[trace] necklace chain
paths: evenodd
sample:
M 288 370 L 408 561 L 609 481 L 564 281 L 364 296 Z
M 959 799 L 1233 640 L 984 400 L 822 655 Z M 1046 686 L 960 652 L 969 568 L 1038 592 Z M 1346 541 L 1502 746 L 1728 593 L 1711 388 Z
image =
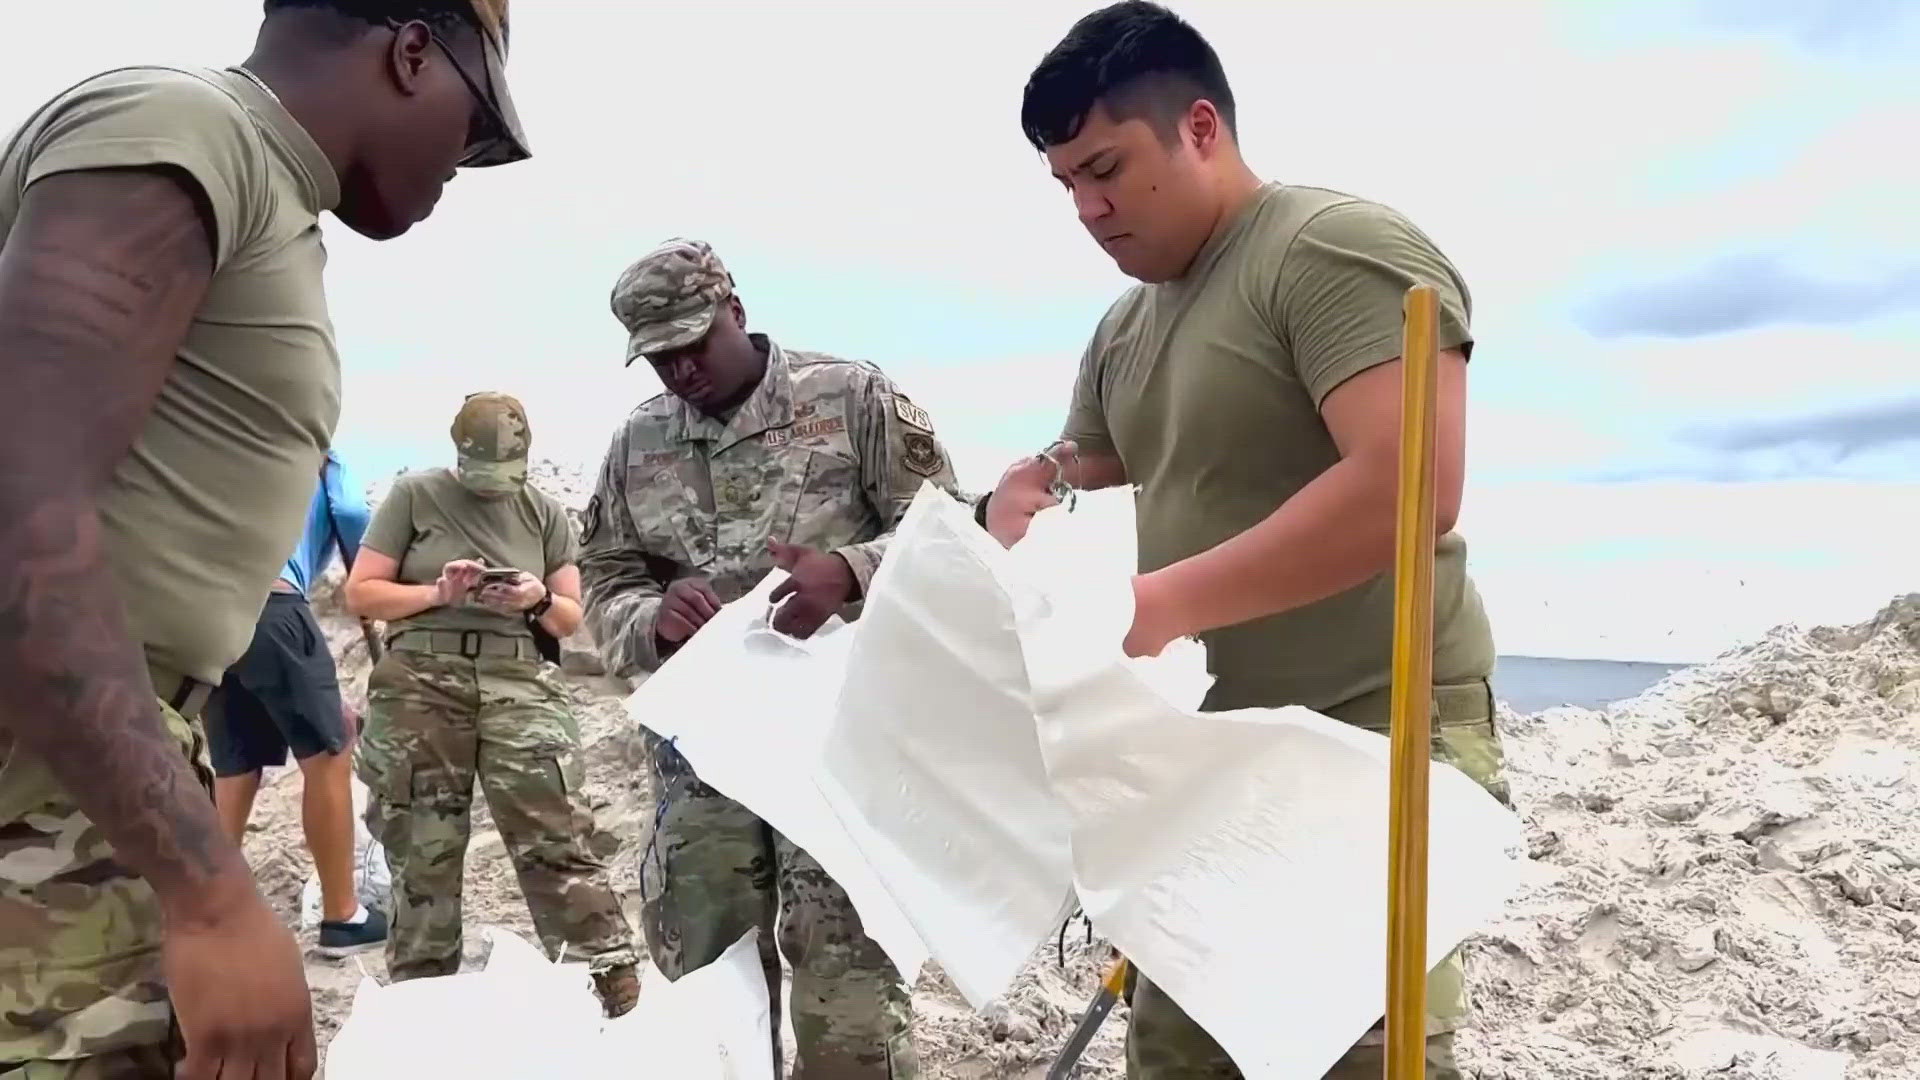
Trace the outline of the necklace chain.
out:
M 276 92 L 262 79 L 244 65 L 235 65 L 231 69 L 245 78 L 257 87 L 277 104 L 284 106 Z

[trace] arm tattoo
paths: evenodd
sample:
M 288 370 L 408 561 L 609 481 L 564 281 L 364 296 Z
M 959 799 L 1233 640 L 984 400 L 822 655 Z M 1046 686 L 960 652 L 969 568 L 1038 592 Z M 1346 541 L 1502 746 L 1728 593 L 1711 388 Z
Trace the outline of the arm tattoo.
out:
M 31 187 L 0 257 L 0 377 L 24 407 L 0 431 L 0 536 L 0 722 L 23 749 L 41 759 L 130 867 L 147 879 L 164 901 L 189 902 L 211 880 L 245 866 L 219 829 L 211 801 L 161 719 L 140 648 L 129 635 L 96 507 L 98 495 L 144 423 L 212 275 L 210 219 L 193 186 L 164 171 L 111 170 L 53 176 Z

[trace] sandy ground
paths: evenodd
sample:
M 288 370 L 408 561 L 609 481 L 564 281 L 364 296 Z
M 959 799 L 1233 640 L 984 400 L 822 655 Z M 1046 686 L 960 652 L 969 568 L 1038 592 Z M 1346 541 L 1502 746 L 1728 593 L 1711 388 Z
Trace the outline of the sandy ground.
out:
M 1498 921 L 1466 946 L 1477 1016 L 1459 1041 L 1463 1068 L 1478 1080 L 1581 1080 L 1729 1078 L 1883 1080 L 1920 1075 L 1920 593 L 1853 628 L 1781 630 L 1602 712 L 1570 709 L 1500 717 L 1516 804 L 1528 827 L 1535 876 Z M 1093 992 L 1108 949 L 1076 924 L 1065 937 L 1064 966 L 1051 943 L 1039 952 L 1003 1003 L 978 1016 L 935 970 L 915 987 L 916 1037 L 929 1078 L 1040 1078 Z M 612 855 L 616 882 L 638 927 L 637 862 L 652 813 L 635 742 L 619 706 L 627 687 L 599 675 L 588 657 L 570 662 L 597 818 L 621 844 Z M 267 895 L 296 926 L 301 887 L 311 869 L 299 831 L 299 774 L 280 769 L 263 788 L 246 849 Z M 482 925 L 502 925 L 534 940 L 517 886 L 484 806 L 477 803 L 465 885 L 469 965 L 483 961 Z M 323 1042 L 343 1020 L 362 970 L 385 977 L 378 952 L 339 964 L 308 954 Z M 350 699 L 364 693 L 366 658 L 357 630 L 319 597 Z M 1123 1076 L 1124 1004 L 1106 1022 L 1076 1076 Z M 542 484 L 576 507 L 586 494 L 578 482 L 549 470 Z

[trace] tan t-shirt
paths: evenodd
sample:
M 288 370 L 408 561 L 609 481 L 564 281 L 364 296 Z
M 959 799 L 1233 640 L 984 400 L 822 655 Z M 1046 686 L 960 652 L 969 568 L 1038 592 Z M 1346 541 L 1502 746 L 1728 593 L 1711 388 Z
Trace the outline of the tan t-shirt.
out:
M 515 496 L 485 500 L 466 489 L 451 470 L 435 469 L 405 474 L 397 480 L 373 516 L 361 544 L 401 563 L 395 579 L 404 584 L 433 584 L 448 562 L 472 558 L 492 567 L 520 569 L 543 579 L 576 561 L 576 539 L 564 508 L 557 500 L 528 484 Z M 389 633 L 405 629 L 480 630 L 515 636 L 531 636 L 523 617 L 503 615 L 473 604 L 433 609 L 389 625 Z
M 1343 380 L 1401 353 L 1404 293 L 1417 282 L 1434 285 L 1441 297 L 1440 347 L 1470 349 L 1468 290 L 1453 266 L 1413 224 L 1386 207 L 1322 189 L 1269 184 L 1209 241 L 1183 279 L 1132 288 L 1106 313 L 1082 361 L 1065 435 L 1089 450 L 1117 452 L 1130 482 L 1138 484 L 1139 569 L 1148 572 L 1210 548 L 1256 524 L 1338 460 L 1338 451 L 1317 410 Z M 1213 708 L 1302 705 L 1324 711 L 1389 685 L 1393 615 L 1391 574 L 1305 607 L 1203 635 L 1216 685 L 1208 703 Z M 1450 533 L 1438 545 L 1435 575 L 1435 681 L 1443 684 L 1488 676 L 1494 647 L 1480 599 L 1466 573 L 1464 540 Z
M 0 243 L 5 243 L 29 185 L 53 174 L 108 167 L 171 166 L 187 171 L 205 192 L 217 234 L 213 280 L 144 428 L 105 491 L 100 510 L 133 632 L 155 666 L 213 683 L 245 651 L 271 583 L 295 544 L 339 413 L 339 364 L 323 289 L 324 251 L 317 217 L 339 201 L 338 180 L 318 146 L 286 111 L 238 73 L 140 66 L 108 72 L 71 88 L 37 111 L 0 149 Z

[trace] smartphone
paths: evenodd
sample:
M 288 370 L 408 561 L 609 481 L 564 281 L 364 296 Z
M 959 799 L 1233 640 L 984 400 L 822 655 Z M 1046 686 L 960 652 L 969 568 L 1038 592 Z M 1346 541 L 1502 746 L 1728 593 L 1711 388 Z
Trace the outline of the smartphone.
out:
M 513 585 L 518 583 L 521 573 L 518 569 L 504 568 L 488 568 L 483 570 L 478 580 L 478 585 L 482 587 L 495 584 Z

